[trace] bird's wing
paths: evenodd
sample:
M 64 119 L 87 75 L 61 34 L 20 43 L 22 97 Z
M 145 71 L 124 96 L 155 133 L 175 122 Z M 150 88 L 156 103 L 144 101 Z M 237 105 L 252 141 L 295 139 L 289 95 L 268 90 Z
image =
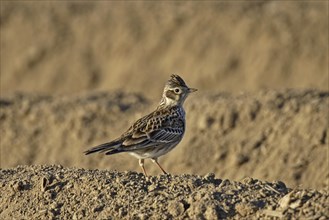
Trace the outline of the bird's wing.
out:
M 181 138 L 184 133 L 184 129 L 182 128 L 176 128 L 166 127 L 168 128 L 164 128 L 152 131 L 149 135 L 150 139 L 154 141 L 155 142 L 168 143 L 175 142 Z
M 159 144 L 160 145 L 179 141 L 182 137 L 185 129 L 184 122 L 180 117 L 176 116 L 169 116 L 165 114 L 157 115 L 153 113 L 144 117 L 139 120 L 125 133 L 125 137 L 121 147 L 126 151 L 130 151 L 148 148 L 149 147 L 153 147 Z

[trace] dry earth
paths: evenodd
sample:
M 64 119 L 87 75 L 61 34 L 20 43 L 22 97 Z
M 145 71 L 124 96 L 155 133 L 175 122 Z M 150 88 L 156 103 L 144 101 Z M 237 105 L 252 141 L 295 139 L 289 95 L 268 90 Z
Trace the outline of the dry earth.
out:
M 329 218 L 328 206 L 329 200 L 329 192 L 324 190 L 289 189 L 282 181 L 268 182 L 247 178 L 239 182 L 217 179 L 212 173 L 205 176 L 185 175 L 169 175 L 153 176 L 147 179 L 142 174 L 133 172 L 125 172 L 90 170 L 66 168 L 59 166 L 20 166 L 16 169 L 0 170 L 0 181 L 2 192 L 0 199 L 0 219 L 7 219 L 151 219 L 268 219 L 315 219 L 324 220 Z

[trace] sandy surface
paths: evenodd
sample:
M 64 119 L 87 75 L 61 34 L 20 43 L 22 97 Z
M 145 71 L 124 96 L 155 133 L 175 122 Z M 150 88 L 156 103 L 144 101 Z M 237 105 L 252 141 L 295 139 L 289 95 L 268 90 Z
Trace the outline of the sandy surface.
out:
M 167 175 L 153 176 L 147 179 L 142 174 L 133 172 L 121 172 L 63 168 L 59 166 L 21 166 L 14 169 L 0 170 L 0 177 L 2 192 L 0 199 L 0 219 L 45 219 L 173 219 L 255 219 L 273 219 L 277 218 L 294 219 L 329 219 L 328 209 L 329 195 L 328 191 L 322 190 L 289 189 L 282 181 L 268 182 L 247 178 L 240 182 L 218 179 L 211 173 L 205 176 L 187 175 Z
M 328 219 L 329 157 L 329 141 L 328 2 L 322 1 L 210 2 L 124 2 L 1 1 L 1 20 L 0 141 L 1 148 L 0 163 L 0 219 L 44 218 L 55 219 L 153 218 L 215 218 L 256 219 L 295 218 Z M 180 74 L 190 86 L 200 89 L 186 101 L 187 129 L 184 139 L 172 152 L 160 158 L 160 163 L 171 174 L 163 177 L 160 170 L 148 160 L 145 165 L 151 177 L 147 181 L 141 174 L 137 159 L 125 154 L 106 156 L 98 154 L 86 156 L 81 153 L 88 148 L 115 138 L 127 129 L 132 122 L 154 109 L 159 101 L 164 84 L 172 72 Z

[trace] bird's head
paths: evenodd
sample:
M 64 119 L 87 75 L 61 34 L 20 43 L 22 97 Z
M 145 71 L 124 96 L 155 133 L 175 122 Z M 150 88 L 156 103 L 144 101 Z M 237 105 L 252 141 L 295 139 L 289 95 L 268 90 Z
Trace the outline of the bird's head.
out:
M 163 105 L 167 106 L 182 105 L 189 94 L 193 92 L 197 91 L 197 89 L 191 88 L 189 88 L 181 77 L 177 75 L 173 74 L 166 84 L 163 92 L 163 96 L 160 104 Z

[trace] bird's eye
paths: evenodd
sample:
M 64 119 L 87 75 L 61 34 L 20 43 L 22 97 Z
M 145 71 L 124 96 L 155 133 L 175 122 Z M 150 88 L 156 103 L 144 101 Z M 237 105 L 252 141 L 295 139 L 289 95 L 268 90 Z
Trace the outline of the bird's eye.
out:
M 181 90 L 178 88 L 177 88 L 173 91 L 177 94 L 181 93 Z

